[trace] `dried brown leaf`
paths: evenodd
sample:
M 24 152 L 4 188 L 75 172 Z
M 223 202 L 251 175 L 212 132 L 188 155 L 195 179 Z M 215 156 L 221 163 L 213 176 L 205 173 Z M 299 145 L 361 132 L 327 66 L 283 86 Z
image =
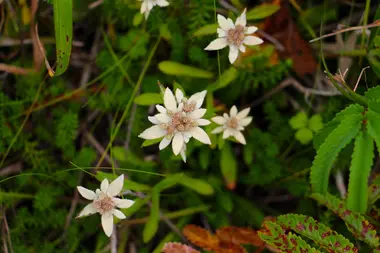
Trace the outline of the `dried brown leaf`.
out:
M 244 247 L 241 246 L 237 244 L 225 242 L 222 242 L 218 245 L 220 246 L 213 251 L 216 253 L 247 253 L 247 252 Z
M 191 224 L 184 227 L 182 232 L 187 239 L 194 244 L 204 249 L 209 250 L 214 250 L 218 248 L 219 244 L 219 239 L 215 236 L 206 230 L 202 228 Z
M 221 228 L 216 231 L 216 234 L 220 241 L 228 243 L 239 244 L 250 244 L 259 247 L 263 246 L 265 244 L 260 238 L 255 230 L 248 228 L 243 228 L 231 226 L 229 227 L 225 227 Z

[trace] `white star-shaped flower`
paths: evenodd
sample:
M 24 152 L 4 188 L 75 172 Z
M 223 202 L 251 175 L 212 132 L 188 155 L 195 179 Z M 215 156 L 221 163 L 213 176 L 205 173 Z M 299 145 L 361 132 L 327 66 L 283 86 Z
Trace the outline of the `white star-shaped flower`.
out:
M 231 19 L 226 19 L 223 15 L 218 14 L 218 23 L 220 28 L 217 28 L 218 38 L 211 42 L 204 50 L 218 50 L 223 48 L 227 46 L 230 48 L 229 55 L 229 60 L 232 65 L 235 62 L 238 56 L 240 50 L 241 52 L 245 52 L 245 45 L 257 45 L 263 43 L 263 40 L 259 38 L 254 36 L 249 35 L 256 32 L 258 28 L 254 26 L 246 27 L 246 8 L 243 12 L 236 20 L 235 25 Z
M 140 138 L 147 139 L 155 139 L 163 137 L 159 145 L 160 150 L 166 148 L 171 142 L 174 155 L 178 155 L 180 152 L 182 157 L 186 163 L 186 157 L 185 153 L 186 149 L 186 145 L 192 137 L 205 144 L 211 144 L 211 140 L 205 131 L 199 126 L 204 126 L 210 124 L 210 121 L 202 118 L 206 114 L 206 109 L 200 108 L 206 95 L 206 91 L 196 93 L 188 99 L 184 97 L 182 92 L 178 89 L 176 91 L 176 97 L 169 88 L 166 88 L 164 95 L 164 103 L 165 107 L 156 104 L 156 108 L 160 112 L 154 116 L 148 118 L 154 125 L 139 135 Z
M 127 217 L 119 210 L 115 207 L 122 208 L 128 208 L 133 205 L 134 201 L 126 199 L 115 198 L 119 194 L 123 187 L 124 181 L 124 176 L 122 175 L 117 178 L 110 184 L 106 178 L 101 182 L 100 189 L 98 189 L 94 192 L 79 185 L 77 188 L 79 192 L 85 199 L 92 200 L 92 203 L 88 204 L 78 215 L 76 218 L 79 218 L 93 214 L 98 213 L 101 215 L 101 223 L 104 231 L 107 236 L 110 237 L 113 231 L 113 215 L 120 219 L 123 219 Z
M 211 133 L 215 134 L 223 132 L 223 138 L 225 139 L 233 135 L 237 141 L 245 145 L 246 141 L 243 134 L 240 132 L 248 125 L 252 122 L 252 117 L 248 116 L 251 108 L 247 108 L 238 113 L 236 106 L 233 106 L 230 111 L 230 116 L 226 112 L 223 116 L 217 116 L 212 118 L 212 121 L 222 126 L 215 128 Z
M 155 6 L 165 7 L 169 5 L 169 4 L 170 3 L 165 0 L 140 0 L 138 1 L 142 1 L 140 12 L 143 14 L 145 14 L 145 18 L 147 19 L 150 13 L 150 12 L 153 8 Z

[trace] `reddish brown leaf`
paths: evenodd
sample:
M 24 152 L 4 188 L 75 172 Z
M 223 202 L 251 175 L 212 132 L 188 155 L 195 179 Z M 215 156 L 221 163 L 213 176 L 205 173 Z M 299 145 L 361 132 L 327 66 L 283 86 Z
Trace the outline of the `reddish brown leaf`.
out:
M 182 232 L 187 239 L 194 244 L 204 249 L 209 250 L 214 250 L 218 248 L 219 244 L 219 239 L 215 236 L 210 233 L 206 230 L 202 228 L 195 225 L 188 225 L 184 227 Z
M 165 244 L 162 250 L 162 252 L 167 253 L 200 253 L 200 252 L 187 245 L 176 242 L 169 242 Z
M 247 253 L 247 251 L 242 246 L 232 243 L 225 242 L 221 242 L 219 246 L 219 247 L 214 250 L 215 253 Z
M 229 227 L 224 227 L 216 231 L 216 234 L 220 241 L 228 243 L 239 244 L 250 244 L 259 247 L 263 246 L 265 244 L 259 237 L 256 231 L 252 229 L 248 228 L 243 228 L 231 226 Z
M 297 26 L 292 19 L 291 15 L 287 6 L 285 2 L 281 6 L 280 10 L 266 20 L 264 26 L 264 31 L 269 34 L 280 42 L 284 46 L 286 50 L 284 52 L 280 52 L 280 56 L 287 58 L 291 58 L 293 62 L 293 67 L 296 73 L 301 76 L 307 74 L 315 72 L 317 67 L 317 63 L 313 55 L 313 53 L 309 43 L 304 40 L 300 34 Z

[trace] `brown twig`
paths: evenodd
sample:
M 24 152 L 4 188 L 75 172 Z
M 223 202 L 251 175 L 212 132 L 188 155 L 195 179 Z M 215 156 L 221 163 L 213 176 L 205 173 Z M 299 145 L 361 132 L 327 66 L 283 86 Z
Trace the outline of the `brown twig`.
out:
M 29 38 L 27 38 L 23 40 L 15 39 L 7 37 L 3 37 L 1 38 L 0 39 L 0 47 L 8 47 L 17 46 L 21 44 L 25 45 L 28 44 L 33 44 L 33 39 Z M 39 37 L 40 41 L 44 43 L 45 44 L 55 44 L 55 40 L 54 38 L 46 37 Z M 84 43 L 80 41 L 73 41 L 72 45 L 75 47 L 83 47 L 84 45 Z
M 114 223 L 113 227 L 114 226 L 113 232 L 111 236 L 111 253 L 117 253 L 117 233 L 116 226 Z
M 370 66 L 368 66 L 362 69 L 357 81 L 355 86 L 353 90 L 355 92 L 357 88 L 362 75 L 366 69 L 370 68 Z
M 22 162 L 18 162 L 11 164 L 8 166 L 1 169 L 0 170 L 0 176 L 6 176 L 10 174 L 17 174 L 21 171 L 22 167 Z
M 345 198 L 346 197 L 347 189 L 345 184 L 343 175 L 341 171 L 337 171 L 336 175 L 335 176 L 335 180 L 337 188 L 341 196 L 341 198 Z
M 337 34 L 346 32 L 351 31 L 363 29 L 371 28 L 380 26 L 380 20 L 377 20 L 371 24 L 363 26 L 359 26 L 351 27 L 343 29 L 338 30 L 332 33 L 324 35 L 309 41 L 311 43 L 312 43 L 319 40 L 336 35 Z
M 97 150 L 99 154 L 103 154 L 105 152 L 105 148 L 98 142 L 92 134 L 85 130 L 83 132 L 85 138 L 89 143 L 90 144 Z M 108 156 L 108 152 L 106 155 L 105 153 L 105 159 L 108 163 L 112 165 L 113 163 L 116 167 L 120 167 L 119 166 L 117 162 L 118 161 L 113 161 L 109 155 Z
M 46 60 L 44 46 L 40 40 L 39 40 L 37 24 L 36 23 L 36 13 L 38 8 L 38 4 L 39 0 L 32 0 L 31 3 L 31 13 L 32 17 L 30 27 L 33 29 L 30 29 L 30 34 L 33 44 L 33 53 L 34 67 L 37 73 L 38 72 L 40 71 L 43 65 L 45 58 Z
M 1 63 L 0 64 L 0 71 L 4 71 L 5 72 L 14 74 L 19 75 L 27 75 L 33 72 L 35 70 L 31 69 L 28 69 L 15 66 L 5 64 Z
M 3 217 L 5 231 L 7 235 L 8 245 L 9 245 L 10 253 L 14 253 L 11 239 L 10 234 L 8 223 L 6 218 L 6 214 L 4 210 Z
M 93 9 L 97 7 L 102 4 L 103 4 L 104 0 L 98 0 L 88 5 L 89 10 L 90 9 Z
M 93 61 L 95 60 L 99 50 L 100 37 L 101 33 L 100 34 L 100 29 L 98 29 L 95 35 L 94 43 L 93 44 L 91 50 L 90 57 L 90 61 L 84 66 L 80 83 L 80 87 L 83 88 L 85 87 L 88 82 L 89 81 L 92 69 Z

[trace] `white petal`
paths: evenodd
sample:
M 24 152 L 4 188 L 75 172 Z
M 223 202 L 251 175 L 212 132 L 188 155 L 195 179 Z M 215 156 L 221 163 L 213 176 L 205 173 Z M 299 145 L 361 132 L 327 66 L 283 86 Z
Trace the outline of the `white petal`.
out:
M 197 122 L 199 126 L 205 126 L 210 124 L 211 122 L 209 120 L 203 119 L 198 119 Z
M 232 20 L 228 18 L 227 20 L 224 16 L 223 16 L 219 14 L 217 16 L 219 27 L 226 31 L 228 31 L 230 29 L 235 28 L 235 27 Z
M 186 149 L 182 149 L 180 153 L 181 156 L 184 162 L 186 163 Z
M 247 45 L 257 45 L 263 43 L 263 40 L 257 37 L 253 36 L 246 36 L 244 39 L 243 43 Z
M 164 7 L 169 5 L 169 3 L 165 0 L 157 0 L 157 5 L 161 7 Z
M 91 204 L 86 205 L 82 211 L 78 214 L 76 218 L 78 218 L 94 214 L 95 213 L 97 213 L 97 209 L 94 207 L 93 203 L 89 203 Z
M 148 8 L 145 12 L 145 19 L 147 20 L 149 16 L 150 12 L 150 11 Z
M 147 7 L 149 11 L 150 10 L 154 7 L 154 3 L 152 1 L 148 1 L 147 3 Z
M 171 142 L 171 138 L 164 137 L 161 141 L 159 145 L 159 150 L 161 150 L 167 147 Z
M 106 193 L 109 186 L 109 183 L 107 179 L 104 179 L 101 183 L 100 188 L 102 192 Z
M 245 34 L 252 34 L 258 30 L 258 28 L 254 26 L 249 26 L 251 27 L 246 27 Z
M 131 207 L 134 203 L 134 201 L 132 200 L 127 199 L 113 198 L 114 204 L 115 202 L 116 207 L 121 208 L 127 208 Z
M 253 118 L 251 117 L 247 117 L 239 121 L 239 124 L 244 127 L 245 127 L 251 123 Z
M 224 129 L 224 127 L 222 126 L 220 126 L 216 128 L 211 131 L 212 134 L 216 134 L 221 133 Z
M 176 89 L 176 96 L 177 102 L 178 104 L 182 102 L 182 100 L 184 97 L 184 96 L 181 90 L 180 89 Z
M 233 46 L 230 46 L 229 57 L 228 55 L 230 63 L 233 64 L 236 60 L 238 56 L 239 51 L 238 51 L 237 47 Z
M 190 133 L 186 132 L 185 132 L 181 135 L 183 135 L 184 141 L 186 143 L 188 143 L 192 136 Z
M 199 109 L 203 103 L 205 97 L 207 93 L 207 91 L 205 90 L 201 92 L 198 92 L 194 94 L 190 97 L 188 101 L 191 102 L 195 102 L 196 104 L 196 109 Z
M 214 40 L 203 50 L 218 50 L 223 48 L 227 46 L 227 42 L 226 38 L 218 38 Z
M 218 28 L 217 29 L 218 37 L 226 37 L 226 31 L 222 30 L 224 29 Z
M 211 120 L 220 125 L 221 125 L 225 124 L 227 120 L 223 117 L 219 116 L 217 116 L 212 118 L 211 119 Z
M 241 46 L 240 44 L 239 50 L 244 53 L 246 50 L 245 46 L 242 44 Z
M 223 139 L 227 139 L 228 137 L 232 135 L 232 131 L 228 128 L 224 130 L 226 131 L 223 132 Z
M 116 216 L 116 217 L 120 219 L 124 219 L 127 217 L 124 215 L 125 214 L 120 211 L 121 210 L 114 209 L 112 210 L 112 214 Z
M 223 116 L 226 120 L 226 122 L 229 118 L 229 115 L 226 113 L 224 113 Z
M 169 123 L 171 120 L 171 116 L 170 118 L 167 114 L 161 113 L 160 114 L 156 114 L 155 117 L 160 123 Z
M 173 153 L 176 155 L 178 155 L 183 147 L 184 145 L 184 139 L 181 133 L 176 133 L 173 138 L 172 145 Z
M 148 116 L 148 120 L 152 123 L 155 124 L 159 124 L 160 122 L 153 116 Z
M 143 2 L 142 3 L 140 11 L 141 13 L 145 13 L 147 9 L 147 4 L 145 1 Z
M 156 139 L 164 136 L 168 133 L 167 132 L 164 128 L 163 130 L 159 125 L 155 125 L 147 129 L 142 133 L 138 136 L 141 138 L 146 139 Z
M 246 117 L 246 115 L 247 117 L 250 111 L 250 108 L 249 107 L 243 110 L 238 113 L 237 113 L 236 117 L 239 121 L 240 120 Z
M 239 131 L 235 131 L 234 134 L 235 139 L 239 142 L 245 145 L 246 143 L 246 141 L 243 134 Z
M 236 19 L 235 26 L 240 25 L 244 27 L 245 27 L 247 22 L 246 21 L 246 9 L 244 9 L 243 13 Z
M 164 104 L 166 108 L 167 109 L 173 112 L 175 112 L 177 109 L 177 105 L 176 100 L 172 92 L 169 88 L 166 88 L 164 96 Z
M 199 109 L 197 109 L 190 113 L 189 116 L 192 119 L 198 119 L 202 118 L 205 114 L 207 110 L 203 108 Z
M 167 110 L 165 109 L 166 108 L 160 105 L 156 105 L 156 109 L 161 113 L 167 113 Z
M 81 186 L 78 186 L 77 188 L 82 197 L 84 197 L 86 199 L 90 200 L 94 200 L 97 196 L 95 192 L 91 190 L 85 188 Z
M 112 213 L 106 213 L 101 216 L 101 221 L 103 229 L 105 233 L 108 237 L 110 237 L 113 231 L 113 217 Z
M 233 108 L 230 109 L 230 116 L 233 117 L 237 116 L 237 109 L 235 105 L 231 107 Z
M 211 141 L 209 137 L 205 131 L 202 128 L 198 127 L 193 127 L 195 128 L 191 128 L 189 132 L 191 133 L 194 138 L 201 142 L 205 144 L 211 144 Z
M 107 193 L 109 196 L 113 197 L 119 194 L 121 191 L 123 187 L 124 183 L 124 175 L 122 174 L 111 183 L 108 188 Z

